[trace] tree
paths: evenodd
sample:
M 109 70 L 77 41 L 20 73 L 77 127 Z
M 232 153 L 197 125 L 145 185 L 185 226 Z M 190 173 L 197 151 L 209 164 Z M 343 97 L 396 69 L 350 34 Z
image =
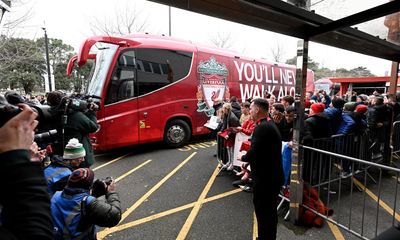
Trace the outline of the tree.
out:
M 2 88 L 20 89 L 24 89 L 25 93 L 29 94 L 33 91 L 35 86 L 43 86 L 43 79 L 42 75 L 44 74 L 46 69 L 43 54 L 38 49 L 37 44 L 34 40 L 19 38 L 10 38 L 2 37 L 2 48 L 0 48 L 0 80 Z
M 231 32 L 218 32 L 216 36 L 210 38 L 211 43 L 217 47 L 224 48 L 230 48 L 233 44 L 233 42 Z
M 124 4 L 115 5 L 114 13 L 109 16 L 105 15 L 103 19 L 100 19 L 94 16 L 89 23 L 91 30 L 94 35 L 128 35 L 133 33 L 142 32 L 146 31 L 147 25 L 147 16 L 145 19 L 143 16 L 143 10 L 138 8 L 136 4 L 131 1 L 126 1 L 125 6 L 121 6 Z
M 54 71 L 54 76 L 57 81 L 55 82 L 56 86 L 56 89 L 59 89 L 71 91 L 71 90 L 76 93 L 81 93 L 85 91 L 85 86 L 87 85 L 90 75 L 93 64 L 93 61 L 89 59 L 87 63 L 79 69 L 75 63 L 75 65 L 73 70 L 71 74 L 71 76 L 66 76 L 66 72 L 65 71 L 67 67 L 67 63 L 60 63 L 56 71 Z M 59 80 L 62 79 L 62 81 Z
M 66 76 L 66 70 L 67 64 L 69 60 L 74 54 L 72 46 L 64 44 L 62 40 L 50 38 L 49 41 L 49 57 L 51 66 L 53 70 L 54 79 L 55 83 L 55 88 L 61 90 L 68 90 L 66 91 L 72 90 L 74 85 L 72 84 L 72 80 Z M 44 38 L 37 39 L 37 41 L 40 48 L 40 52 L 45 53 L 45 42 Z
M 277 40 L 275 46 L 270 48 L 270 52 L 271 52 L 273 59 L 276 62 L 281 62 L 281 61 L 285 54 L 285 51 L 283 45 L 278 41 Z
M 315 72 L 317 71 L 319 67 L 319 63 L 316 62 L 309 57 L 308 58 L 308 69 L 310 69 L 314 71 Z M 287 60 L 286 59 L 286 64 L 295 65 L 297 64 L 297 56 L 294 56 L 294 57 Z
M 360 66 L 356 68 L 350 70 L 351 75 L 354 76 L 364 77 L 371 76 L 375 76 L 365 67 Z

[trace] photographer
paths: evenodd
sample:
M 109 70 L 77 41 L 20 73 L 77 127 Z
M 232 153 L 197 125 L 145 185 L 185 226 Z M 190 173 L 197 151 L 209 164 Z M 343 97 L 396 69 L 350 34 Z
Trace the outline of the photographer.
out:
M 87 109 L 76 110 L 71 108 L 67 109 L 67 121 L 64 127 L 64 133 L 63 140 L 75 138 L 78 139 L 85 149 L 86 153 L 85 160 L 80 167 L 89 167 L 93 164 L 94 160 L 94 155 L 89 136 L 89 134 L 97 131 L 99 127 L 97 123 L 96 115 L 94 109 L 96 109 L 97 105 L 91 102 L 87 107 Z M 59 91 L 55 91 L 48 94 L 48 104 L 55 110 L 59 108 L 62 103 L 63 98 L 67 98 Z M 61 155 L 60 151 L 57 153 Z M 63 145 L 61 149 L 63 149 Z
M 3 206 L 1 215 L 2 219 L 2 224 L 0 227 L 0 239 L 53 239 L 52 224 L 50 213 L 50 203 L 40 162 L 31 162 L 29 155 L 29 150 L 32 144 L 34 131 L 38 123 L 35 119 L 37 115 L 26 105 L 19 105 L 22 111 L 14 117 L 7 121 L 0 129 L 0 180 L 2 184 L 2 194 L 0 194 L 0 204 Z M 0 96 L 1 103 L 6 102 L 4 98 Z
M 62 191 L 66 185 L 69 177 L 73 170 L 79 168 L 80 164 L 84 161 L 85 154 L 85 150 L 82 145 L 77 139 L 73 138 L 74 139 L 70 139 L 64 150 L 64 155 L 61 157 L 57 155 L 53 156 L 51 164 L 44 170 L 45 177 L 48 185 L 48 191 L 51 196 L 57 191 Z
M 118 194 L 114 191 L 115 187 L 114 181 L 108 182 L 103 182 L 103 188 L 105 188 L 106 194 L 97 198 L 90 195 L 90 189 L 93 183 L 94 175 L 93 171 L 88 168 L 79 168 L 70 175 L 67 186 L 63 191 L 56 192 L 51 201 L 51 209 L 55 230 L 55 239 L 96 239 L 95 225 L 103 227 L 111 227 L 117 225 L 121 218 L 121 209 Z

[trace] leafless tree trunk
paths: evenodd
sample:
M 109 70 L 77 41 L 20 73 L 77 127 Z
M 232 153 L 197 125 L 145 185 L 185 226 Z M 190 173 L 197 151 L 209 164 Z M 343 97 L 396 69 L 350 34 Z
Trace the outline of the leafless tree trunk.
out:
M 233 43 L 231 32 L 218 32 L 218 34 L 210 39 L 211 43 L 215 45 L 217 47 L 224 48 L 228 48 L 232 47 Z
M 139 32 L 144 32 L 147 27 L 147 17 L 143 17 L 143 10 L 138 8 L 136 4 L 131 1 L 126 1 L 126 3 L 122 8 L 120 5 L 116 5 L 116 7 L 114 11 L 114 15 L 109 17 L 105 16 L 101 19 L 94 17 L 92 21 L 89 23 L 91 30 L 94 35 L 126 35 Z

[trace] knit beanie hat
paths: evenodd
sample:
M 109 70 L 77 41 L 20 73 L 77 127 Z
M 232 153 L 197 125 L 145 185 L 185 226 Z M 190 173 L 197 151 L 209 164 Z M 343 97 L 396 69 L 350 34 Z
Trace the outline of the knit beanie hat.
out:
M 357 106 L 355 110 L 357 112 L 366 113 L 368 111 L 368 107 L 365 105 L 360 104 L 360 105 Z
M 311 105 L 311 108 L 314 114 L 320 113 L 324 111 L 325 108 L 325 104 L 321 103 L 315 103 Z
M 66 159 L 75 159 L 81 157 L 85 157 L 86 154 L 85 149 L 84 149 L 82 144 L 80 143 L 79 143 L 78 139 L 74 138 L 70 139 L 64 150 L 63 158 Z
M 346 104 L 345 102 L 344 109 L 347 111 L 353 112 L 356 108 L 356 103 L 354 102 L 347 102 Z
M 94 177 L 94 173 L 91 169 L 87 168 L 81 168 L 74 170 L 69 177 L 67 185 L 68 187 L 77 188 L 90 189 L 93 183 Z

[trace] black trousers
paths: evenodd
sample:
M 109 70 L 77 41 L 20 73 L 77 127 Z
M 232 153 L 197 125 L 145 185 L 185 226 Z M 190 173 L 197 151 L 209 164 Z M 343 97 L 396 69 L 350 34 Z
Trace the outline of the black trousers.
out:
M 278 192 L 265 192 L 265 185 L 264 189 L 260 190 L 256 189 L 258 187 L 254 187 L 253 198 L 254 207 L 258 225 L 258 240 L 275 240 L 277 232 L 277 202 Z

